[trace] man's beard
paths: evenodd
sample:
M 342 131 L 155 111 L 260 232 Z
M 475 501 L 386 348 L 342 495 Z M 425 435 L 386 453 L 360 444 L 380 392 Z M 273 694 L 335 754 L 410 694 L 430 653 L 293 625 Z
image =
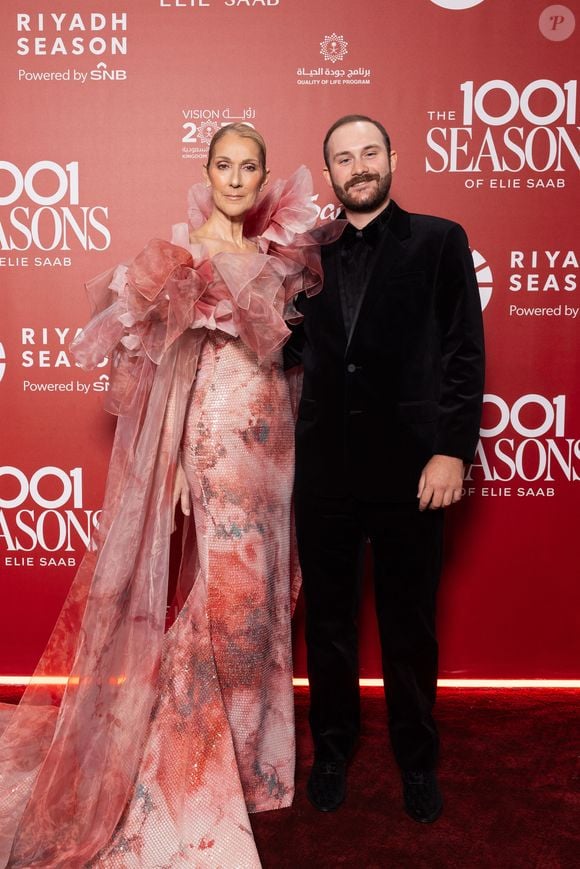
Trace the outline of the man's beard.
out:
M 390 190 L 392 178 L 392 173 L 389 171 L 386 175 L 382 177 L 375 173 L 369 173 L 358 177 L 347 184 L 345 189 L 337 185 L 333 182 L 333 189 L 338 199 L 347 210 L 352 212 L 365 213 L 371 212 L 376 210 L 387 201 Z M 350 187 L 361 181 L 378 181 L 378 185 L 374 194 L 368 198 L 361 199 L 352 197 L 348 191 Z

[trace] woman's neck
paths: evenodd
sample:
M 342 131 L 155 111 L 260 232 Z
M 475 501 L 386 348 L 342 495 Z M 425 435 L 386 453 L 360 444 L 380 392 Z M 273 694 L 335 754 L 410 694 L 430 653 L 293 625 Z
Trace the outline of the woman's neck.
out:
M 208 237 L 243 250 L 246 245 L 246 241 L 243 232 L 244 223 L 243 218 L 237 219 L 230 218 L 218 210 L 214 210 L 206 222 L 196 231 L 195 235 Z

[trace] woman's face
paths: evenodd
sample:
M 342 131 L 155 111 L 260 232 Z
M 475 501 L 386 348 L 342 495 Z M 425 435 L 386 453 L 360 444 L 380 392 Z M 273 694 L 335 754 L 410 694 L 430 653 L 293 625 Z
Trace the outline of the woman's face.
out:
M 211 186 L 214 204 L 217 209 L 231 219 L 242 217 L 253 205 L 266 180 L 267 173 L 260 164 L 260 151 L 257 143 L 250 138 L 242 137 L 234 133 L 227 133 L 217 144 L 210 163 L 204 171 L 205 176 Z

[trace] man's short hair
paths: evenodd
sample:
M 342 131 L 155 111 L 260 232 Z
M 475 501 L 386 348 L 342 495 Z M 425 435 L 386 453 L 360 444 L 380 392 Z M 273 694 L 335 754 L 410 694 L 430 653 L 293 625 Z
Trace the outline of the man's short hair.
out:
M 383 138 L 389 158 L 391 154 L 391 145 L 389 136 L 383 125 L 378 121 L 368 116 L 357 114 L 350 114 L 342 117 L 335 121 L 326 134 L 323 144 L 323 154 L 326 167 L 329 168 L 328 149 L 328 143 L 330 138 L 334 131 L 344 125 L 360 121 L 370 123 L 377 127 Z

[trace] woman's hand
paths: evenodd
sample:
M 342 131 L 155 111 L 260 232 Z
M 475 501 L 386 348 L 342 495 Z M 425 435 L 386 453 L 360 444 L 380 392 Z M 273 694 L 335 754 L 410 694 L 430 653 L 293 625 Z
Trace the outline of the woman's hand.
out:
M 173 505 L 174 511 L 179 501 L 182 513 L 186 516 L 189 516 L 191 512 L 190 492 L 186 477 L 181 463 L 181 459 L 178 457 L 174 482 L 173 493 Z

